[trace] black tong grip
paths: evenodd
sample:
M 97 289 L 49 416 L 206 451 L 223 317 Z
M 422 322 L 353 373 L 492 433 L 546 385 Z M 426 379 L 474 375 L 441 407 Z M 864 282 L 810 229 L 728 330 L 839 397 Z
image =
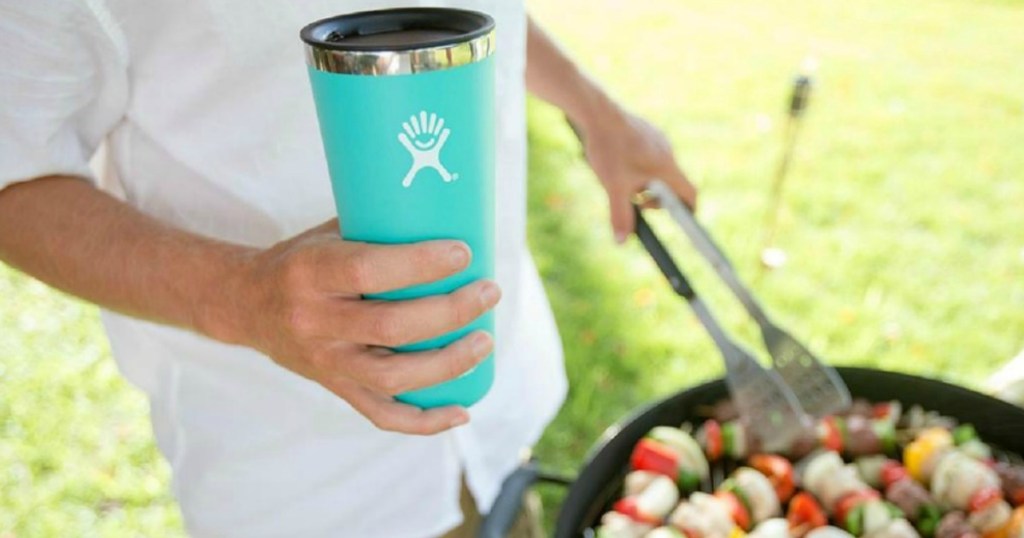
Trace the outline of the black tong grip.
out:
M 674 261 L 663 244 L 643 217 L 641 208 L 634 204 L 635 226 L 635 232 L 641 243 L 654 260 L 656 264 L 669 282 L 673 290 L 679 295 L 689 300 L 693 299 L 696 294 L 685 276 Z

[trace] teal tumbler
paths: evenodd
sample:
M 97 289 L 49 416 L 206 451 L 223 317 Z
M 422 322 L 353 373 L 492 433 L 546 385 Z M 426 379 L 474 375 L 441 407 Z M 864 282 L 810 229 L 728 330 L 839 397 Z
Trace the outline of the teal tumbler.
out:
M 494 119 L 494 21 L 483 13 L 453 9 L 411 8 L 354 13 L 311 23 L 301 33 L 342 235 L 347 240 L 386 244 L 406 243 L 437 239 L 464 240 L 472 250 L 472 262 L 466 270 L 440 281 L 368 296 L 373 299 L 401 300 L 446 293 L 477 280 L 494 277 Z M 494 371 L 493 354 L 471 371 L 456 379 L 398 396 L 398 400 L 424 408 L 454 405 L 470 406 L 480 400 L 492 386 Z M 443 347 L 474 330 L 483 329 L 493 334 L 493 312 L 489 312 L 457 331 L 395 349 L 401 353 Z

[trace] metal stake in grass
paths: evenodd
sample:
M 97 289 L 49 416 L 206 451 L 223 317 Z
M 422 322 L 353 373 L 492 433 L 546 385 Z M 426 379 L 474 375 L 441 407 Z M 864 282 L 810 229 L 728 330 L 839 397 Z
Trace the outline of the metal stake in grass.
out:
M 785 261 L 785 252 L 775 247 L 774 242 L 785 180 L 788 174 L 800 127 L 803 114 L 808 104 L 812 87 L 811 73 L 815 70 L 813 60 L 809 60 L 804 65 L 803 72 L 795 78 L 790 96 L 787 119 L 785 127 L 783 153 L 771 186 L 768 208 L 765 216 L 763 245 L 761 253 L 761 262 L 764 267 L 771 269 L 781 266 Z

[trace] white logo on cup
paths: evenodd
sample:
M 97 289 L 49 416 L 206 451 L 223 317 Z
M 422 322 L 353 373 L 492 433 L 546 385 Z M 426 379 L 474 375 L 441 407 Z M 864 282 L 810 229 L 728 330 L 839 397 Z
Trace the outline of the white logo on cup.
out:
M 409 152 L 414 161 L 401 184 L 407 188 L 411 186 L 413 181 L 419 172 L 426 168 L 431 168 L 438 172 L 444 182 L 450 182 L 458 178 L 458 174 L 451 174 L 440 161 L 440 152 L 448 138 L 451 130 L 444 127 L 444 119 L 439 117 L 434 113 L 428 115 L 426 111 L 421 111 L 418 116 L 413 114 L 408 121 L 402 123 L 403 131 L 398 134 L 398 139 Z

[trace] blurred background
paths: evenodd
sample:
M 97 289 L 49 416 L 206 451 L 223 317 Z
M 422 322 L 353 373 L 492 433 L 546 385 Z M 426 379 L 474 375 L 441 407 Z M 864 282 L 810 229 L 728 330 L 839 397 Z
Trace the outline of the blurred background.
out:
M 701 190 L 699 214 L 774 316 L 829 361 L 919 373 L 984 390 L 986 378 L 1024 347 L 1024 24 L 1024 0 L 884 0 L 795 2 L 787 0 L 532 0 L 531 11 L 619 99 L 667 131 L 687 172 Z M 0 538 L 48 536 L 175 536 L 184 534 L 168 484 L 168 471 L 153 445 L 144 398 L 119 378 L 94 309 L 0 265 Z M 549 467 L 572 472 L 601 432 L 633 407 L 720 374 L 720 360 L 704 333 L 634 240 L 621 249 L 613 245 L 602 191 L 581 159 L 579 147 L 556 110 L 530 102 L 530 239 L 561 328 L 571 389 L 567 404 L 534 451 Z M 794 76 L 812 70 L 813 92 L 801 124 L 779 208 L 774 245 L 786 253 L 786 263 L 770 270 L 760 262 L 771 189 L 787 138 L 787 107 Z M 653 219 L 718 315 L 747 343 L 758 343 L 754 329 L 669 220 Z M 557 510 L 559 491 L 542 490 L 549 515 Z

